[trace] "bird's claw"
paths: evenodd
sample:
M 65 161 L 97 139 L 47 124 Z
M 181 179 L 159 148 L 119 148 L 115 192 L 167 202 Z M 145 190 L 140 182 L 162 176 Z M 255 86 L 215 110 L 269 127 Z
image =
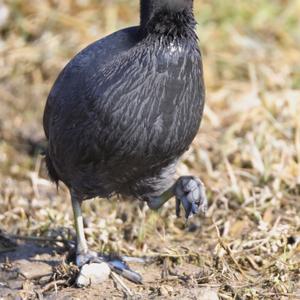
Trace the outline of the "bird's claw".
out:
M 185 215 L 186 219 L 195 214 L 200 213 L 205 213 L 207 209 L 207 200 L 205 192 L 205 188 L 202 182 L 197 178 L 193 176 L 187 176 L 183 177 L 180 177 L 177 181 L 175 185 L 176 207 L 176 214 L 178 218 L 180 215 L 181 204 L 185 211 Z
M 116 258 L 114 259 L 108 260 L 108 265 L 110 266 L 111 270 L 122 276 L 127 279 L 135 283 L 140 284 L 143 282 L 142 276 L 138 273 L 130 269 L 128 265 L 121 259 L 120 258 Z
M 93 251 L 89 251 L 85 253 L 81 253 L 77 254 L 76 259 L 76 265 L 81 268 L 83 265 L 88 264 L 95 263 L 99 263 L 99 264 L 104 262 L 108 264 L 111 270 L 117 273 L 127 279 L 133 282 L 139 284 L 143 282 L 142 278 L 140 274 L 130 269 L 128 265 L 119 257 L 102 256 Z
M 76 258 L 76 265 L 80 268 L 84 265 L 86 264 L 97 263 L 103 262 L 102 258 L 98 256 L 98 255 L 96 252 L 88 250 L 89 251 L 80 253 L 82 252 L 77 253 Z

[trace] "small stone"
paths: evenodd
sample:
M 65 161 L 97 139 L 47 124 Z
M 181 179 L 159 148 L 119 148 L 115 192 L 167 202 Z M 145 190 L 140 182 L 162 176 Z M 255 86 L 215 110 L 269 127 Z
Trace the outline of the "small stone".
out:
M 160 295 L 164 297 L 168 296 L 169 294 L 168 295 L 168 291 L 163 285 L 161 288 L 160 286 L 159 292 L 160 290 Z
M 97 263 L 87 264 L 82 267 L 78 276 L 76 280 L 76 285 L 79 287 L 85 287 L 91 285 L 99 284 L 107 280 L 108 279 L 111 272 L 111 270 L 107 263 L 103 262 L 101 263 Z
M 40 278 L 44 276 L 46 276 L 52 273 L 52 267 L 48 264 L 41 262 L 31 262 L 27 260 L 21 260 L 17 263 L 19 264 L 17 271 L 17 272 L 23 276 L 27 279 L 35 279 Z
M 164 285 L 166 286 L 161 286 L 160 288 L 160 292 L 161 296 L 167 297 L 172 295 L 173 291 L 173 288 L 170 286 Z
M 216 290 L 215 289 L 207 288 L 203 288 L 199 290 L 197 297 L 197 299 L 202 300 L 219 300 L 218 294 Z

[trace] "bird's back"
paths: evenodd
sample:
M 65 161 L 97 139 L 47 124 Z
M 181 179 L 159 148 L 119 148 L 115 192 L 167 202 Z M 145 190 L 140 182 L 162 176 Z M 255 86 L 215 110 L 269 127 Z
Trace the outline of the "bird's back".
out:
M 46 105 L 43 118 L 43 124 L 46 136 L 48 137 L 49 131 L 51 124 L 52 113 L 56 111 L 58 106 L 62 105 L 64 102 L 77 101 L 81 101 L 82 94 L 83 90 L 80 87 L 85 87 L 87 82 L 93 77 L 97 75 L 104 66 L 111 63 L 115 57 L 127 51 L 137 43 L 139 39 L 139 32 L 138 27 L 131 27 L 116 32 L 108 36 L 93 43 L 77 54 L 64 68 L 59 75 L 49 94 Z

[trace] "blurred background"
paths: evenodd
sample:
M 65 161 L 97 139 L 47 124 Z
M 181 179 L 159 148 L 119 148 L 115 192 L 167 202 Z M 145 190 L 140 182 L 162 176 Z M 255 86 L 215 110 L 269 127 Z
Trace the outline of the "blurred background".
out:
M 201 275 L 195 284 L 216 286 L 220 299 L 289 299 L 295 299 L 300 293 L 300 73 L 300 0 L 257 0 L 249 1 L 195 0 L 195 13 L 198 24 L 197 28 L 204 64 L 207 98 L 205 113 L 201 129 L 191 148 L 178 167 L 178 175 L 191 174 L 199 176 L 206 184 L 210 205 L 207 218 L 196 217 L 185 226 L 184 220 L 175 218 L 174 200 L 169 202 L 159 213 L 151 212 L 139 202 L 98 200 L 86 203 L 84 207 L 89 245 L 99 251 L 115 251 L 131 255 L 155 255 L 162 258 L 169 257 L 178 265 L 190 264 L 201 268 Z M 57 190 L 48 180 L 41 154 L 44 144 L 42 121 L 43 108 L 50 89 L 59 72 L 76 53 L 92 42 L 112 32 L 139 23 L 139 2 L 131 0 L 7 0 L 0 3 L 0 229 L 11 235 L 72 238 L 72 213 L 68 195 L 63 185 Z M 184 285 L 179 282 L 177 288 L 184 289 Z

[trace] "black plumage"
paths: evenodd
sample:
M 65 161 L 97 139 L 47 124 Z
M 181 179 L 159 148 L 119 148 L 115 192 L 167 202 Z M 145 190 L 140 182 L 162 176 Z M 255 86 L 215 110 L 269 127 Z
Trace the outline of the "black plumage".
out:
M 46 161 L 51 178 L 56 181 L 61 180 L 82 198 L 86 199 L 96 196 L 107 197 L 115 193 L 143 198 L 153 194 L 157 195 L 170 187 L 173 168 L 177 159 L 186 151 L 198 130 L 203 110 L 204 98 L 201 57 L 194 28 L 195 22 L 189 1 L 177 1 L 177 4 L 170 1 L 154 1 L 156 12 L 150 7 L 142 4 L 142 26 L 124 29 L 94 43 L 75 56 L 60 74 L 53 87 L 48 98 L 44 115 L 44 129 L 49 142 L 46 157 Z M 178 11 L 175 7 L 182 2 L 184 8 Z
M 177 201 L 177 211 L 179 215 L 179 204 L 181 200 L 187 215 L 197 212 L 199 206 L 205 211 L 206 201 L 201 182 L 193 177 L 184 177 L 174 186 L 175 165 L 179 158 L 189 147 L 199 128 L 204 105 L 204 88 L 201 56 L 195 31 L 195 23 L 192 0 L 141 0 L 141 22 L 140 26 L 120 30 L 90 45 L 71 60 L 59 75 L 49 95 L 45 109 L 43 123 L 48 142 L 46 161 L 50 177 L 55 181 L 63 181 L 71 191 L 76 226 L 79 239 L 78 254 L 88 254 L 84 236 L 79 203 L 83 200 L 97 196 L 106 197 L 116 194 L 131 196 L 148 201 L 149 206 L 154 209 L 158 208 L 175 194 Z M 87 259 L 81 257 L 79 265 Z

